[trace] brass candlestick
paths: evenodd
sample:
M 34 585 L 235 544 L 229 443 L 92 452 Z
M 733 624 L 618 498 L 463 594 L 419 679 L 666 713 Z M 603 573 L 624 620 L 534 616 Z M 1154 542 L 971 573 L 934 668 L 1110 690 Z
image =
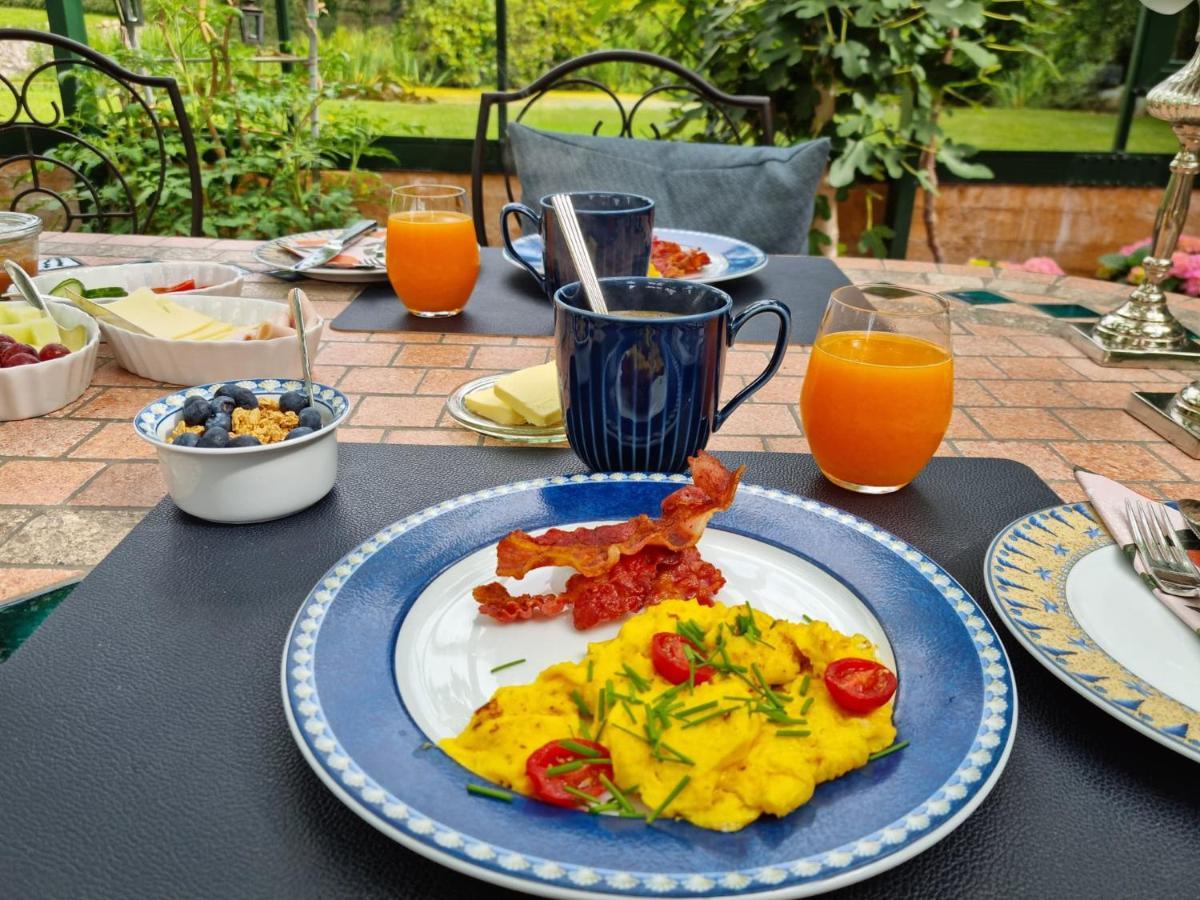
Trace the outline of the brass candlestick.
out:
M 1102 365 L 1158 365 L 1181 367 L 1200 362 L 1200 348 L 1170 311 L 1161 285 L 1171 271 L 1173 254 L 1186 224 L 1193 184 L 1200 171 L 1200 49 L 1200 45 L 1187 65 L 1152 89 L 1147 96 L 1147 110 L 1153 116 L 1170 123 L 1180 143 L 1180 150 L 1170 164 L 1171 176 L 1155 221 L 1150 254 L 1144 259 L 1145 279 L 1120 308 L 1104 316 L 1090 329 L 1074 325 L 1071 338 L 1094 360 Z

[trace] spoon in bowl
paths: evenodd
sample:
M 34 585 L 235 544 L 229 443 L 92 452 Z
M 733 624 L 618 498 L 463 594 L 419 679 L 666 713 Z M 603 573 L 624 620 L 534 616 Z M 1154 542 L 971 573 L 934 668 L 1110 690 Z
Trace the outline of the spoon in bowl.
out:
M 298 288 L 294 288 L 289 291 L 288 300 L 299 343 L 299 348 L 302 374 L 304 381 L 304 389 L 310 408 L 315 406 L 310 362 L 306 338 L 306 333 L 303 308 L 303 301 L 307 299 L 303 291 Z

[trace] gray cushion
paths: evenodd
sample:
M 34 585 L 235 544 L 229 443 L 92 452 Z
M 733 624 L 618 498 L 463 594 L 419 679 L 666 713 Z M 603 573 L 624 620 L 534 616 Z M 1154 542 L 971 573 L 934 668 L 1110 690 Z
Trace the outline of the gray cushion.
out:
M 806 254 L 814 200 L 829 155 L 829 139 L 821 139 L 786 147 L 755 147 L 603 137 L 543 131 L 512 123 L 508 133 L 525 204 L 535 207 L 541 196 L 559 191 L 614 190 L 648 195 L 656 201 L 655 225 L 712 232 L 743 239 L 769 253 Z

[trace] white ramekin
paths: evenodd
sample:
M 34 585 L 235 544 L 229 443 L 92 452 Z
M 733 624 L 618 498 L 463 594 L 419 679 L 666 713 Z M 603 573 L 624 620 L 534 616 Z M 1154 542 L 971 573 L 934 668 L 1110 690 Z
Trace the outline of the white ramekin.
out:
M 331 490 L 337 478 L 337 427 L 350 411 L 347 397 L 334 388 L 313 383 L 314 395 L 324 426 L 314 433 L 288 441 L 253 447 L 218 449 L 174 446 L 166 441 L 180 416 L 186 397 L 199 394 L 210 398 L 221 382 L 189 388 L 163 397 L 147 405 L 134 419 L 134 427 L 139 436 L 155 447 L 169 495 L 182 510 L 196 517 L 219 523 L 240 524 L 267 521 L 291 515 L 316 503 Z M 303 387 L 298 380 L 276 379 L 242 379 L 234 382 L 261 397 L 277 398 L 280 394 Z
M 0 369 L 0 421 L 23 419 L 40 416 L 69 404 L 80 396 L 90 383 L 96 364 L 99 333 L 95 320 L 72 305 L 65 303 L 52 303 L 56 319 L 73 328 L 83 325 L 87 336 L 85 345 L 80 349 L 60 358 L 29 365 Z

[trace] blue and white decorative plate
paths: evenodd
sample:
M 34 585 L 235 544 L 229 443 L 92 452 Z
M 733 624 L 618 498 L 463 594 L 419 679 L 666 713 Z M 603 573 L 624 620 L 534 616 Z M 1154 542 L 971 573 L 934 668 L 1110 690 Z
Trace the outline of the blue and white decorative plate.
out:
M 1018 519 L 996 536 L 985 559 L 985 572 L 989 594 L 1004 624 L 1038 661 L 1072 689 L 1125 724 L 1188 757 L 1200 762 L 1200 639 L 1154 597 L 1133 569 L 1123 549 L 1115 544 L 1089 503 L 1074 503 L 1050 508 Z
M 687 480 L 680 476 L 617 474 L 545 479 L 516 483 L 448 500 L 396 522 L 354 549 L 328 571 L 301 606 L 285 643 L 281 676 L 285 712 L 302 753 L 328 788 L 363 819 L 407 847 L 446 866 L 499 885 L 545 896 L 579 898 L 648 896 L 785 898 L 817 894 L 884 872 L 928 848 L 961 824 L 987 796 L 1007 761 L 1015 731 L 1017 698 L 1004 648 L 978 606 L 946 572 L 914 548 L 870 523 L 814 501 L 771 489 L 743 484 L 731 509 L 715 516 L 699 547 L 728 579 L 719 599 L 746 600 L 771 614 L 797 620 L 805 614 L 869 637 L 900 676 L 894 722 L 909 747 L 818 788 L 811 802 L 782 819 L 766 817 L 734 834 L 717 833 L 676 821 L 645 822 L 558 809 L 521 796 L 506 804 L 467 794 L 465 785 L 479 780 L 435 747 L 438 740 L 456 733 L 499 685 L 529 682 L 545 664 L 582 656 L 587 643 L 615 635 L 617 624 L 576 633 L 566 618 L 502 626 L 479 616 L 470 588 L 493 577 L 496 541 L 511 530 L 621 520 L 658 507 L 663 497 Z M 525 578 L 522 589 L 537 592 L 562 585 L 563 575 L 539 569 Z M 493 673 L 494 666 L 522 657 L 528 662 Z
M 704 249 L 711 258 L 710 263 L 697 272 L 682 279 L 710 283 L 736 279 L 764 269 L 768 262 L 768 257 L 763 251 L 753 245 L 734 238 L 704 232 L 667 228 L 654 228 L 653 233 L 655 238 L 676 242 L 685 247 Z M 514 240 L 513 246 L 517 253 L 539 272 L 543 271 L 543 246 L 541 236 L 537 234 L 526 234 Z M 511 265 L 521 266 L 505 247 L 502 255 Z

